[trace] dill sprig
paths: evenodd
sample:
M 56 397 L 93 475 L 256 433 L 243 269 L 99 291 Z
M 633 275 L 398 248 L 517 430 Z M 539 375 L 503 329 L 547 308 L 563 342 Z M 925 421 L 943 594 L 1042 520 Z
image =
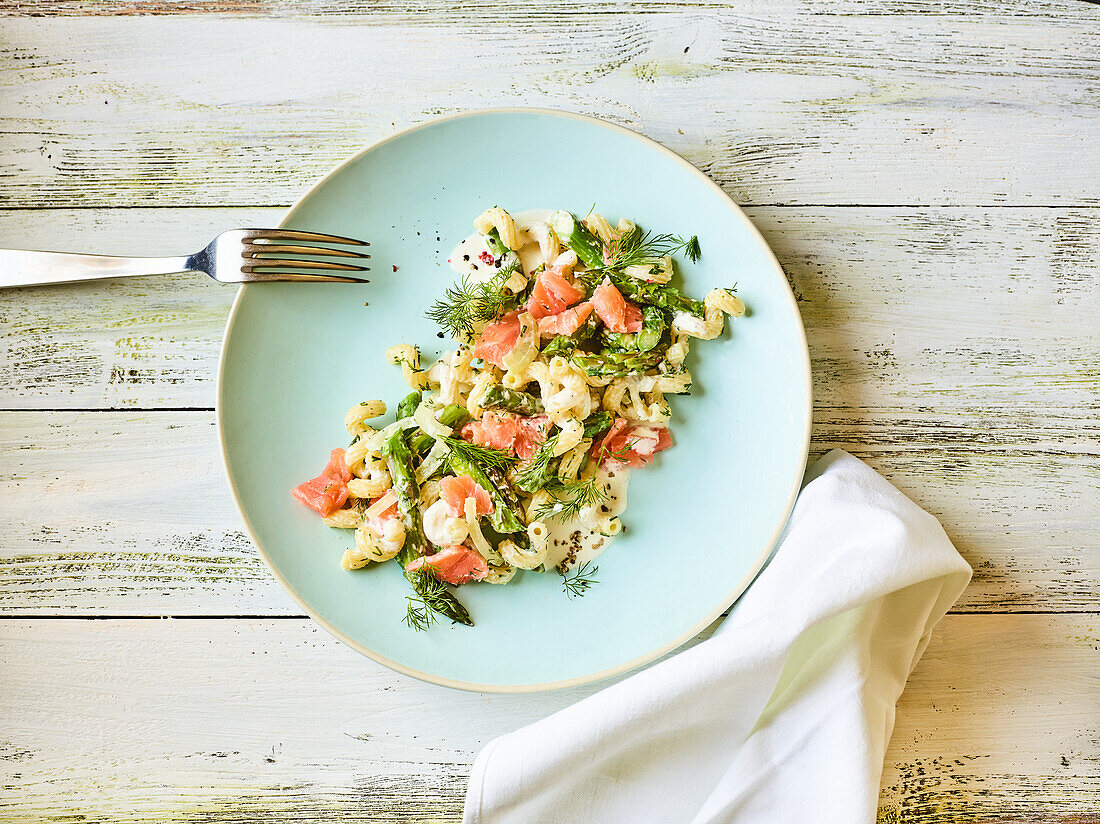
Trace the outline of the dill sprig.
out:
M 621 269 L 633 265 L 652 263 L 667 255 L 672 256 L 683 250 L 686 257 L 693 263 L 697 262 L 702 254 L 697 236 L 692 236 L 686 239 L 670 234 L 652 234 L 634 226 L 632 230 L 622 235 L 612 243 L 609 256 L 606 262 L 605 269 Z
M 445 437 L 443 440 L 454 454 L 476 465 L 484 470 L 506 470 L 516 462 L 518 458 L 506 451 L 469 442 L 459 438 Z
M 588 478 L 571 481 L 552 479 L 543 487 L 551 496 L 552 500 L 537 507 L 534 513 L 534 519 L 557 518 L 566 521 L 576 518 L 584 508 L 601 504 L 606 502 L 607 496 L 603 485 L 594 471 Z M 632 439 L 617 449 L 610 449 L 606 436 L 602 441 L 594 462 L 597 469 L 607 457 L 625 463 L 637 439 Z
M 553 435 L 543 442 L 530 460 L 521 467 L 515 474 L 513 480 L 514 485 L 526 491 L 533 492 L 542 486 L 546 478 L 550 463 L 558 444 L 559 435 Z
M 425 568 L 415 573 L 419 578 L 414 587 L 415 594 L 406 596 L 407 610 L 403 620 L 412 630 L 425 631 L 435 624 L 439 614 L 444 614 L 445 603 L 444 598 L 448 593 L 443 581 L 439 579 L 429 569 Z
M 598 583 L 598 579 L 594 577 L 598 570 L 598 566 L 591 565 L 592 561 L 586 561 L 570 575 L 562 571 L 563 585 L 563 590 L 568 598 L 582 597 L 593 584 Z
M 458 283 L 447 288 L 443 299 L 436 301 L 426 312 L 427 317 L 457 339 L 473 334 L 476 325 L 493 321 L 509 309 L 513 296 L 503 293 L 503 285 L 514 269 L 501 269 L 488 281 L 472 283 L 467 275 Z
M 603 503 L 607 499 L 602 483 L 594 473 L 586 479 L 573 481 L 553 480 L 544 487 L 552 498 L 535 509 L 534 516 L 536 520 L 555 518 L 568 521 L 577 517 L 583 509 Z

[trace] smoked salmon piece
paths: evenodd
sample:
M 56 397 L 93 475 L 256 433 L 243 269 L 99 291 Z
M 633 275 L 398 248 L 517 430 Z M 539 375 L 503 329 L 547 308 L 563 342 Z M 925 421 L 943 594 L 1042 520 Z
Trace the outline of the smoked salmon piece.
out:
M 558 314 L 579 301 L 584 295 L 584 291 L 568 282 L 559 268 L 550 268 L 540 273 L 537 277 L 526 309 L 535 320 Z
M 326 517 L 342 507 L 349 495 L 347 484 L 353 477 L 345 464 L 343 448 L 332 449 L 328 464 L 319 476 L 296 487 L 291 491 L 295 498 Z
M 561 312 L 541 318 L 538 322 L 540 334 L 546 337 L 561 335 L 572 336 L 587 320 L 593 310 L 591 302 L 586 301 Z
M 532 458 L 547 437 L 550 426 L 550 421 L 547 415 L 529 416 L 517 416 L 517 430 L 512 447 L 512 451 L 521 461 L 526 462 Z
M 486 325 L 479 337 L 472 350 L 475 357 L 481 358 L 500 368 L 504 368 L 503 358 L 511 352 L 515 347 L 520 334 L 519 312 L 515 311 L 505 315 L 498 321 Z
M 469 497 L 475 500 L 477 516 L 486 515 L 492 513 L 494 509 L 489 493 L 468 475 L 446 476 L 441 479 L 440 486 L 441 497 L 446 503 L 452 517 L 465 517 L 465 502 Z
M 472 421 L 464 426 L 459 433 L 463 439 L 475 444 L 511 452 L 516 432 L 516 426 L 513 420 L 514 416 L 487 410 L 480 420 Z
M 590 454 L 593 459 L 599 459 L 601 466 L 613 468 L 625 466 L 632 468 L 638 468 L 647 465 L 656 453 L 669 448 L 673 445 L 671 435 L 666 427 L 638 425 L 633 426 L 621 418 L 616 418 L 611 428 L 602 439 L 594 443 Z
M 409 563 L 405 568 L 409 571 L 415 571 L 426 566 L 432 569 L 437 578 L 453 585 L 459 585 L 472 580 L 482 580 L 488 575 L 489 569 L 485 560 L 477 553 L 462 545 L 452 545 L 443 548 L 433 555 L 422 556 Z
M 528 461 L 546 439 L 550 426 L 549 417 L 545 415 L 531 416 L 523 416 L 506 413 L 499 413 L 491 410 L 486 412 L 480 420 L 468 423 L 460 432 L 462 438 L 473 443 L 506 451 L 518 457 L 523 461 Z
M 597 315 L 609 331 L 619 333 L 633 333 L 641 331 L 642 325 L 642 312 L 637 306 L 627 301 L 612 283 L 606 278 L 594 291 L 591 302 Z

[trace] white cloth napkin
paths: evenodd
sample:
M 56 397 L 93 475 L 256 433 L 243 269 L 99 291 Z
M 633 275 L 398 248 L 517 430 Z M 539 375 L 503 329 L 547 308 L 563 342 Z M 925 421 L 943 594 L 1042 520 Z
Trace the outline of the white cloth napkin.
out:
M 832 822 L 847 824 L 874 822 L 885 749 L 893 726 L 896 701 L 939 620 L 966 587 L 972 573 L 937 522 L 862 462 L 836 449 L 813 465 L 773 559 L 712 638 L 533 724 L 492 741 L 476 758 L 466 798 L 464 824 L 678 824 Z

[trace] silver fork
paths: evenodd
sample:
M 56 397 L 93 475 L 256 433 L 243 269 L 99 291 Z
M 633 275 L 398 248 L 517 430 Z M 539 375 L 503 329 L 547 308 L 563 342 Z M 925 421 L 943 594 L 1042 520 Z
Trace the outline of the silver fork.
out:
M 369 272 L 369 267 L 359 264 L 370 258 L 369 254 L 319 245 L 370 246 L 365 241 L 325 234 L 285 229 L 237 229 L 221 233 L 202 250 L 194 254 L 181 257 L 123 257 L 40 251 L 0 250 L 0 288 L 73 282 L 97 279 L 195 272 L 203 272 L 221 283 L 240 283 L 264 281 L 338 282 L 366 282 L 361 278 L 329 272 Z M 322 258 L 338 258 L 339 262 Z

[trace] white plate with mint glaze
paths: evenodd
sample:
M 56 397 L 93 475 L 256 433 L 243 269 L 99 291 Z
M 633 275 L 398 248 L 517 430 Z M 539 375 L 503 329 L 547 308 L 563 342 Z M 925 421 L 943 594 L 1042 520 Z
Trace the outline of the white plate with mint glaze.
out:
M 513 692 L 563 688 L 612 676 L 651 661 L 694 637 L 737 599 L 765 562 L 788 518 L 805 469 L 811 418 L 810 368 L 804 331 L 789 285 L 775 257 L 742 211 L 706 176 L 669 150 L 629 130 L 591 118 L 543 110 L 499 109 L 445 118 L 407 130 L 361 152 L 328 175 L 291 209 L 283 225 L 370 240 L 370 284 L 260 284 L 241 287 L 228 323 L 219 373 L 218 423 L 230 484 L 251 536 L 277 578 L 307 613 L 347 645 L 393 669 L 438 684 L 471 690 Z M 690 395 L 671 397 L 675 446 L 632 475 L 623 532 L 598 559 L 597 581 L 582 598 L 567 598 L 558 574 L 523 572 L 505 587 L 471 583 L 455 591 L 476 622 L 474 627 L 442 623 L 418 633 L 402 622 L 409 587 L 395 561 L 348 573 L 339 564 L 353 533 L 330 528 L 291 497 L 291 488 L 318 473 L 332 448 L 347 445 L 343 416 L 348 407 L 367 398 L 385 398 L 391 409 L 407 392 L 399 370 L 385 363 L 383 351 L 396 342 L 417 343 L 427 360 L 453 346 L 425 316 L 425 310 L 456 277 L 446 260 L 451 249 L 471 231 L 471 220 L 490 204 L 510 209 L 561 208 L 584 214 L 592 206 L 613 221 L 626 216 L 647 230 L 699 238 L 702 255 L 696 264 L 679 259 L 680 287 L 700 299 L 711 287 L 733 285 L 750 310 L 718 339 L 693 345 L 688 364 L 696 382 Z

